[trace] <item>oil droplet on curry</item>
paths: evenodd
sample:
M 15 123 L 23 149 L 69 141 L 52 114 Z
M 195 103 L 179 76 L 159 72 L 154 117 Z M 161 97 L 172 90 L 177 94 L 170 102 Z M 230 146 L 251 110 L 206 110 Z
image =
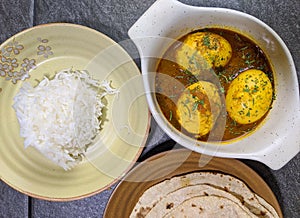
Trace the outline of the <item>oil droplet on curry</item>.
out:
M 250 39 L 236 32 L 230 30 L 218 28 L 208 28 L 190 33 L 181 38 L 170 46 L 158 63 L 155 87 L 157 100 L 164 115 L 171 124 L 180 131 L 200 141 L 215 140 L 220 140 L 220 130 L 222 133 L 221 139 L 224 141 L 236 138 L 246 134 L 254 130 L 263 121 L 271 107 L 275 95 L 274 90 L 274 79 L 272 69 L 266 56 L 262 50 Z M 222 123 L 226 125 L 223 132 L 224 125 L 217 125 Z

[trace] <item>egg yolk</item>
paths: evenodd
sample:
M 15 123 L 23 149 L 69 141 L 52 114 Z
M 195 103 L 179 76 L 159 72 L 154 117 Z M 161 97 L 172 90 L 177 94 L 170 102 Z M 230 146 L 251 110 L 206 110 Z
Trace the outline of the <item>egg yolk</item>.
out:
M 216 120 L 220 113 L 221 109 L 221 100 L 218 91 L 217 87 L 213 84 L 209 82 L 204 81 L 200 81 L 187 87 L 184 91 L 179 98 L 177 102 L 177 108 L 176 112 L 178 120 L 182 127 L 190 133 L 200 136 L 205 135 L 210 132 Z
M 193 74 L 196 75 L 200 74 L 202 70 L 210 69 L 213 67 L 224 67 L 228 63 L 231 58 L 232 54 L 232 49 L 230 43 L 226 39 L 219 35 L 214 33 L 206 32 L 195 32 L 197 33 L 190 34 L 186 37 L 176 54 L 176 60 L 179 65 L 188 70 Z
M 252 123 L 262 118 L 269 109 L 271 105 L 273 97 L 273 92 L 272 85 L 267 75 L 263 71 L 254 69 L 250 69 L 245 71 L 233 80 L 228 89 L 226 97 L 226 108 L 229 115 L 232 119 L 241 124 L 247 124 Z

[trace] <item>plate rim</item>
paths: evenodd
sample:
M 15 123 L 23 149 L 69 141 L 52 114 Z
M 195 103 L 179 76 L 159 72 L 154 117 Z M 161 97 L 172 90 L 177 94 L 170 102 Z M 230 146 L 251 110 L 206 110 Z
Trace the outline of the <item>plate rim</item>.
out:
M 120 181 L 130 170 L 134 166 L 141 154 L 146 144 L 149 135 L 151 123 L 151 114 L 148 106 L 147 109 L 147 120 L 145 128 L 145 133 L 137 151 L 127 168 L 116 178 L 114 178 L 111 182 L 104 186 L 94 191 L 68 197 L 54 197 L 43 195 L 36 194 L 32 192 L 24 190 L 11 182 L 11 181 L 7 180 L 0 174 L 0 180 L 10 187 L 19 192 L 33 198 L 57 202 L 63 202 L 77 200 L 92 196 L 110 188 L 112 186 Z M 135 68 L 137 73 L 141 76 L 141 72 L 137 65 L 132 58 L 128 52 L 120 45 L 114 40 L 107 35 L 97 30 L 90 27 L 79 24 L 64 22 L 52 22 L 50 23 L 41 24 L 27 28 L 11 36 L 5 40 L 0 44 L 0 47 L 8 43 L 16 38 L 28 33 L 37 29 L 43 28 L 54 27 L 68 27 L 75 28 L 91 32 L 91 33 L 95 34 L 104 39 L 108 42 L 120 49 L 124 55 L 127 55 L 131 63 L 133 68 Z M 9 82 L 8 80 L 4 82 Z

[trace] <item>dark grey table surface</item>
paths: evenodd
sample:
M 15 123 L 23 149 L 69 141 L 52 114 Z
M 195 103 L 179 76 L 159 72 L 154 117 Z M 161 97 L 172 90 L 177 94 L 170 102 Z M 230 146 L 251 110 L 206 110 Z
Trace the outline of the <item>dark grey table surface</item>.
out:
M 0 0 L 0 43 L 22 30 L 36 25 L 53 22 L 69 22 L 84 25 L 95 29 L 105 34 L 118 42 L 128 39 L 127 31 L 131 26 L 155 0 L 51 0 Z M 276 31 L 285 42 L 291 52 L 295 62 L 299 81 L 300 59 L 300 47 L 299 43 L 300 35 L 300 0 L 294 0 L 185 0 L 180 0 L 188 4 L 199 6 L 224 7 L 239 10 L 255 16 L 263 21 Z M 0 217 L 57 217 L 102 217 L 107 202 L 115 186 L 99 194 L 80 200 L 68 202 L 53 202 L 31 198 L 11 188 L 0 180 Z M 280 170 L 274 171 L 264 165 L 254 161 L 242 161 L 255 170 L 267 183 L 271 188 L 276 196 L 282 208 L 284 216 L 292 218 L 300 217 L 300 156 L 299 154 Z M 147 155 L 148 150 L 169 139 L 152 119 L 152 128 L 147 142 L 147 146 L 143 153 Z

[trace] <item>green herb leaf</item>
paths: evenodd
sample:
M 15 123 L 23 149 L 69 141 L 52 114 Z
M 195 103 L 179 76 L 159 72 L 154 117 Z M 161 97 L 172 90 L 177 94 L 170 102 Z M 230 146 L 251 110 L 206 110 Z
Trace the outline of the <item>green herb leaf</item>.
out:
M 203 101 L 202 99 L 198 101 L 200 105 L 204 105 L 204 99 Z
M 182 72 L 188 75 L 194 75 L 187 69 L 186 69 Z
M 250 65 L 256 61 L 254 60 L 245 60 L 245 64 Z
M 207 46 L 208 48 L 210 45 L 210 39 L 209 34 L 206 34 L 203 39 L 203 45 Z
M 204 105 L 204 100 L 200 99 L 202 100 L 199 100 L 195 101 L 194 105 L 193 106 L 192 111 L 193 111 L 197 110 L 199 105 Z
M 243 91 L 249 93 L 250 91 L 250 89 L 248 88 L 244 88 Z
M 198 106 L 198 103 L 196 101 L 193 106 L 192 111 L 193 111 L 197 110 Z
M 228 78 L 224 75 L 223 74 L 219 75 L 224 78 L 226 82 L 226 83 L 230 83 L 229 82 Z
M 172 113 L 171 109 L 170 112 L 169 117 L 169 121 L 171 121 L 173 116 Z
M 243 51 L 247 49 L 249 47 L 247 46 L 244 47 L 239 50 L 242 51 Z

